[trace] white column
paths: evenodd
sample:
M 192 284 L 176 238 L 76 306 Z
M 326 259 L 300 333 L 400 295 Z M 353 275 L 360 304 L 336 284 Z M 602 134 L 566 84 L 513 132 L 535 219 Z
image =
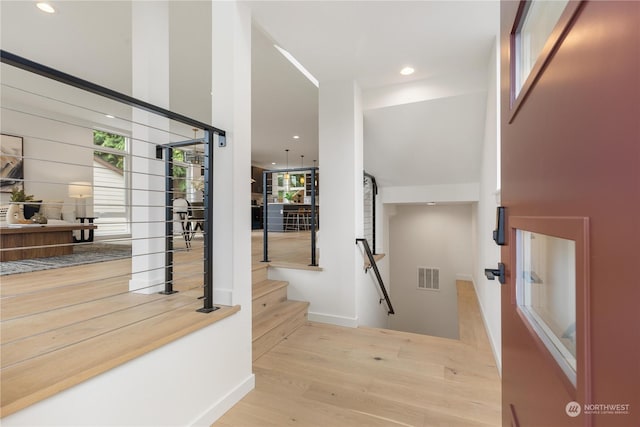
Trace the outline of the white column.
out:
M 240 2 L 212 2 L 212 9 L 212 89 L 212 123 L 227 132 L 227 147 L 215 147 L 214 160 L 213 192 L 214 196 L 212 242 L 214 269 L 212 273 L 214 303 L 227 304 L 241 304 L 246 315 L 251 312 L 245 309 L 251 305 L 251 235 L 250 208 L 251 148 L 251 17 L 249 9 Z M 250 315 L 246 326 L 250 329 Z
M 129 288 L 142 293 L 153 293 L 164 289 L 164 255 L 165 247 L 164 234 L 165 206 L 164 185 L 164 162 L 155 159 L 155 144 L 162 144 L 169 141 L 169 134 L 160 129 L 169 129 L 169 120 L 135 108 L 132 113 L 133 124 L 132 131 L 132 175 L 131 179 L 132 195 L 131 199 L 132 209 L 132 277 Z M 169 107 L 169 25 L 168 2 L 132 2 L 132 93 L 134 97 L 165 108 Z
M 358 281 L 362 279 L 362 258 L 355 244 L 355 238 L 363 236 L 363 182 L 362 115 L 360 89 L 354 81 L 321 82 L 319 93 L 319 159 L 322 200 L 320 208 L 320 222 L 321 226 L 319 244 L 320 257 L 323 270 L 323 289 L 317 289 L 313 296 L 313 311 L 326 315 L 328 321 L 331 315 L 344 319 L 345 324 L 357 325 L 356 292 Z

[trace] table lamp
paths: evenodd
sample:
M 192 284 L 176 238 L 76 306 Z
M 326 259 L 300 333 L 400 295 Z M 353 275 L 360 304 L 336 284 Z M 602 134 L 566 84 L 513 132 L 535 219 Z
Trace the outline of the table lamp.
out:
M 70 182 L 68 190 L 68 194 L 70 198 L 76 198 L 76 217 L 86 217 L 86 199 L 92 196 L 92 184 L 89 182 Z

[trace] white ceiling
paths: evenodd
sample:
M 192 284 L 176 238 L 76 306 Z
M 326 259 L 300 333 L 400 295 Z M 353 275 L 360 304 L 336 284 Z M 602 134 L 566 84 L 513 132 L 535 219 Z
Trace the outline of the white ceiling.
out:
M 377 176 L 380 185 L 428 185 L 479 181 L 479 157 L 484 130 L 487 71 L 490 54 L 498 30 L 499 1 L 250 1 L 254 24 L 269 35 L 254 45 L 254 62 L 258 63 L 257 55 L 268 55 L 272 60 L 268 66 L 254 68 L 254 161 L 261 163 L 272 147 L 276 155 L 287 146 L 292 149 L 290 124 L 295 123 L 297 131 L 317 135 L 317 92 L 308 86 L 290 92 L 284 89 L 292 80 L 293 66 L 284 71 L 288 64 L 270 44 L 276 43 L 287 50 L 319 80 L 321 89 L 323 81 L 356 80 L 363 90 L 365 170 Z M 286 114 L 287 97 L 270 93 L 269 100 L 278 99 L 280 105 L 274 106 L 280 119 L 267 125 L 262 116 L 270 112 L 259 86 L 266 81 L 296 99 Z M 417 70 L 412 76 L 401 76 L 398 71 L 408 64 Z M 283 130 L 273 141 L 268 136 Z M 293 117 L 304 116 L 306 121 Z
M 478 181 L 476 159 L 483 132 L 484 106 L 480 100 L 486 88 L 485 77 L 490 52 L 498 27 L 499 1 L 248 1 L 254 19 L 252 91 L 253 163 L 265 167 L 283 167 L 285 147 L 290 149 L 289 165 L 299 165 L 300 155 L 305 154 L 305 166 L 317 158 L 318 120 L 318 90 L 273 48 L 274 41 L 290 52 L 320 81 L 355 79 L 362 88 L 365 108 L 365 167 L 387 185 L 423 185 L 464 180 Z M 59 12 L 52 16 L 39 13 L 31 1 L 0 1 L 2 15 L 2 48 L 126 93 L 131 93 L 131 4 L 125 1 L 88 2 L 84 1 L 55 2 Z M 207 52 L 208 41 L 186 47 L 175 57 L 180 66 L 171 65 L 171 108 L 204 121 L 209 115 L 208 88 L 201 85 L 208 80 L 210 55 L 185 55 L 185 51 Z M 203 1 L 171 2 L 171 31 L 188 39 L 210 40 L 210 27 L 204 22 L 210 14 L 210 4 Z M 417 152 L 424 159 L 456 160 L 456 166 L 438 169 L 413 166 Z M 109 31 L 96 31 L 95 15 L 109 24 Z M 407 77 L 399 75 L 399 69 L 406 65 L 414 66 L 416 73 Z M 414 150 L 389 150 L 403 144 Z M 293 135 L 300 135 L 299 143 L 293 140 Z M 171 45 L 174 53 L 181 47 Z M 195 80 L 198 91 L 192 91 Z
M 390 1 L 249 1 L 254 19 L 279 45 L 286 49 L 320 81 L 355 79 L 363 89 L 408 81 L 398 73 L 403 66 L 411 65 L 418 71 L 409 79 L 418 80 L 439 74 L 486 65 L 493 38 L 498 29 L 499 1 Z
M 258 28 L 254 28 L 252 35 L 252 163 L 265 169 L 286 168 L 285 149 L 289 149 L 289 166 L 301 166 L 300 155 L 304 155 L 304 166 L 311 166 L 313 160 L 318 160 L 318 89 L 273 47 L 273 42 Z M 300 139 L 292 139 L 295 134 Z M 278 165 L 271 165 L 274 161 Z

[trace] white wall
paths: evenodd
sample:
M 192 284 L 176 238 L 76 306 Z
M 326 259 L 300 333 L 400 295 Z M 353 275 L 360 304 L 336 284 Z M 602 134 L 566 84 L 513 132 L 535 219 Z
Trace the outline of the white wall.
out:
M 458 323 L 456 279 L 470 280 L 472 268 L 472 233 L 471 220 L 472 206 L 469 204 L 428 206 L 420 205 L 402 205 L 396 207 L 396 214 L 390 219 L 391 287 L 391 297 L 397 313 L 391 317 L 390 324 L 392 329 L 456 339 L 458 338 Z M 440 270 L 440 291 L 422 290 L 417 289 L 417 267 L 436 268 Z
M 23 137 L 24 172 L 26 193 L 34 195 L 35 200 L 63 200 L 65 204 L 63 211 L 68 212 L 75 210 L 75 200 L 68 197 L 68 183 L 75 181 L 92 182 L 93 145 L 93 134 L 91 129 L 67 124 L 5 109 L 2 109 L 1 121 L 2 125 L 2 133 Z M 3 193 L 0 197 L 0 203 L 4 204 L 9 201 L 9 194 Z
M 484 268 L 496 268 L 500 258 L 500 252 L 499 248 L 492 239 L 492 232 L 495 227 L 496 208 L 499 204 L 499 194 L 496 193 L 497 187 L 498 166 L 497 155 L 499 136 L 499 110 L 498 83 L 499 58 L 497 54 L 497 47 L 495 44 L 488 66 L 488 88 L 485 131 L 482 153 L 481 166 L 480 198 L 476 206 L 475 219 L 476 235 L 474 264 L 473 273 L 474 283 L 485 325 L 498 368 L 501 369 L 501 289 L 498 281 L 488 281 L 484 275 Z
M 432 185 L 410 186 L 385 186 L 380 189 L 382 203 L 387 204 L 417 203 L 440 202 L 444 202 L 448 203 L 455 202 L 473 202 L 478 200 L 479 196 L 479 183 L 466 183 L 464 184 L 450 184 Z
M 246 334 L 236 333 L 244 321 L 241 316 L 236 315 L 186 336 L 163 347 L 37 403 L 23 410 L 2 419 L 2 426 L 164 426 L 209 425 L 227 409 L 253 387 L 253 377 L 248 368 L 241 377 L 237 368 L 244 356 L 243 351 L 250 356 L 250 351 L 246 351 Z

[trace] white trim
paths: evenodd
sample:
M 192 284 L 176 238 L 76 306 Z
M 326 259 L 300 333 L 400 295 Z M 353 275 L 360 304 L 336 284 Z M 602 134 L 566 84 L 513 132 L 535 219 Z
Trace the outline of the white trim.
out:
M 330 314 L 309 312 L 308 315 L 308 320 L 311 321 L 329 324 L 346 327 L 354 328 L 358 327 L 358 317 L 353 318 Z
M 490 346 L 493 354 L 500 377 L 502 378 L 502 367 L 500 353 L 496 347 L 496 345 L 501 345 L 501 343 L 496 343 L 494 338 L 488 325 L 488 320 L 485 314 L 484 308 L 478 296 L 479 295 L 475 280 L 471 279 L 476 295 L 476 299 L 479 305 L 485 330 L 489 339 Z
M 194 426 L 210 426 L 216 421 L 237 403 L 248 393 L 255 388 L 255 375 L 251 373 L 251 375 L 215 403 L 194 421 L 189 425 Z
M 230 306 L 234 305 L 233 302 L 233 290 L 228 288 L 222 289 L 218 289 L 214 288 L 212 293 L 214 303 L 222 305 Z

